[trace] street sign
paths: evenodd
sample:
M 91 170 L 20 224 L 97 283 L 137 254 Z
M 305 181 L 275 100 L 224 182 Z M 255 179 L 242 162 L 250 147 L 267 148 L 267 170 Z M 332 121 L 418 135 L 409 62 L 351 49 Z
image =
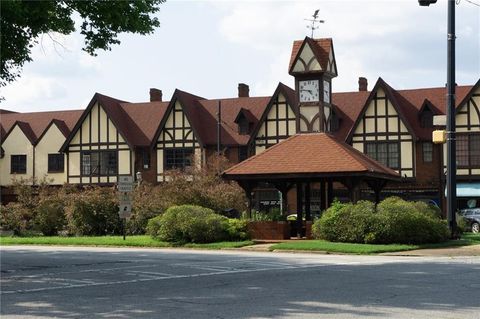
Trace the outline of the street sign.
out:
M 119 209 L 119 214 L 120 218 L 128 218 L 131 216 L 132 208 L 132 201 L 133 181 L 133 176 L 119 176 L 118 181 L 118 187 Z
M 120 203 L 122 204 L 119 204 L 119 214 L 120 218 L 128 218 L 131 216 L 132 206 L 131 204 L 124 203 Z
M 131 202 L 132 200 L 132 193 L 130 192 L 119 192 L 118 196 L 119 200 L 119 202 Z
M 132 192 L 133 190 L 133 177 L 131 176 L 119 176 L 118 181 L 118 190 L 121 192 Z
M 133 176 L 119 176 L 118 181 L 119 184 L 133 184 Z

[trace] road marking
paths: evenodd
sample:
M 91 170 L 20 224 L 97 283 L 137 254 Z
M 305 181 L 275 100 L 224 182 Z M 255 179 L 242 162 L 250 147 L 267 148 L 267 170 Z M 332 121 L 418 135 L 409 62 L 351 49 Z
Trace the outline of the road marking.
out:
M 49 291 L 66 289 L 79 288 L 116 285 L 135 283 L 144 282 L 165 280 L 172 279 L 179 279 L 203 277 L 220 275 L 242 273 L 261 272 L 275 270 L 291 270 L 293 267 L 286 267 L 284 268 L 269 268 L 247 269 L 239 269 L 231 271 L 221 271 L 217 272 L 205 273 L 182 275 L 173 275 L 169 277 L 162 277 L 144 278 L 128 280 L 117 281 L 107 282 L 100 282 L 81 284 L 76 284 L 67 286 L 51 287 L 36 288 L 30 289 L 25 289 L 1 291 L 0 295 L 14 294 L 25 293 L 31 293 Z M 318 268 L 327 266 L 329 265 L 323 264 L 318 265 L 300 266 L 294 268 L 297 269 Z

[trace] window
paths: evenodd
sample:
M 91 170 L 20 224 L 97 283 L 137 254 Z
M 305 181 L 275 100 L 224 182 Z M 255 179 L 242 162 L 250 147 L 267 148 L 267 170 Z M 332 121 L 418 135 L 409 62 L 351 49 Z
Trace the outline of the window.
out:
M 148 148 L 142 150 L 142 165 L 143 169 L 149 169 L 150 167 L 150 152 Z
M 365 143 L 365 152 L 368 156 L 389 167 L 393 169 L 398 169 L 400 165 L 399 155 L 399 143 L 395 142 L 382 142 L 378 143 Z
M 473 133 L 462 134 L 458 133 L 456 137 L 456 155 L 457 165 L 460 167 L 480 167 L 480 134 L 471 134 Z
M 246 159 L 248 158 L 248 147 L 246 146 L 241 146 L 240 148 L 239 146 L 238 157 L 239 162 L 241 162 Z
M 336 112 L 332 112 L 332 114 L 330 122 L 330 130 L 331 132 L 335 132 L 339 129 L 340 123 L 340 119 L 337 115 Z
M 239 126 L 239 134 L 241 135 L 245 135 L 249 134 L 249 123 L 246 118 L 242 118 L 239 122 L 238 124 Z
M 165 162 L 164 167 L 166 170 L 171 169 L 180 169 L 182 170 L 188 167 L 192 166 L 192 160 L 194 149 L 192 148 L 180 148 L 176 149 L 165 149 Z
M 26 155 L 11 155 L 11 173 L 14 174 L 26 174 Z
M 63 172 L 64 170 L 64 155 L 62 154 L 48 154 L 48 172 Z
M 423 142 L 422 144 L 422 148 L 423 162 L 429 162 L 427 163 L 433 162 L 433 144 L 430 142 Z
M 421 115 L 420 119 L 421 123 L 420 123 L 422 128 L 432 128 L 433 126 L 433 113 L 432 111 L 428 109 L 424 109 L 424 110 Z
M 93 175 L 97 176 L 116 175 L 118 170 L 118 160 L 116 151 L 87 151 L 82 153 L 81 170 L 83 175 Z

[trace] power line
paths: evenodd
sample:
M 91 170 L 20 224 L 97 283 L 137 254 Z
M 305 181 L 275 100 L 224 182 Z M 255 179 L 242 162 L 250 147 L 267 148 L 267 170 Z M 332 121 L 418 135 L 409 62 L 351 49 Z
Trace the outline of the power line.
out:
M 480 7 L 480 4 L 472 1 L 470 0 L 464 0 L 467 2 L 478 7 Z M 456 0 L 456 3 L 457 5 L 460 4 L 461 0 Z

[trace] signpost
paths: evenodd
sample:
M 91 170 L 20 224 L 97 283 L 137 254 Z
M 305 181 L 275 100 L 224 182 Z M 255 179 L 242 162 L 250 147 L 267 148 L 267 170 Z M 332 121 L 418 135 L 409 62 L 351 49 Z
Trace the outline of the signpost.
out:
M 119 217 L 122 218 L 123 230 L 123 238 L 125 241 L 125 235 L 126 219 L 131 217 L 132 207 L 132 202 L 133 180 L 133 176 L 119 176 L 118 180 L 118 184 L 119 208 Z

